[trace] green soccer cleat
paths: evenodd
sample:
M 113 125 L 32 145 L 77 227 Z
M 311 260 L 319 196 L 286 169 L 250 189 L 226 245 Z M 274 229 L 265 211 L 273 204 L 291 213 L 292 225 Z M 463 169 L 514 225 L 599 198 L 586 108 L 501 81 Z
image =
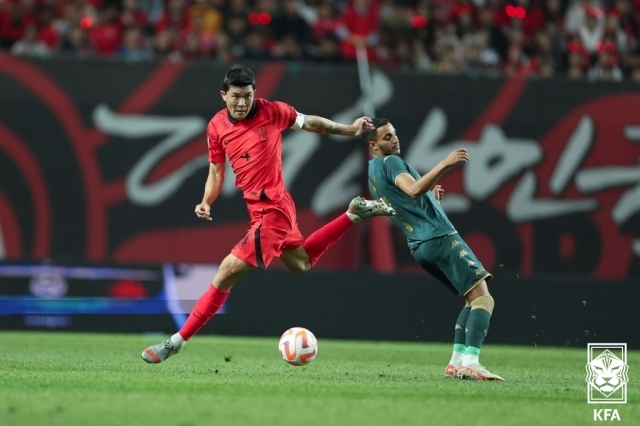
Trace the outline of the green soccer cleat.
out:
M 368 200 L 361 197 L 356 197 L 349 203 L 348 212 L 357 216 L 362 219 L 366 219 L 377 216 L 392 216 L 396 214 L 395 210 L 384 202 L 380 200 Z
M 142 352 L 141 356 L 144 361 L 148 363 L 159 363 L 165 360 L 171 356 L 177 354 L 180 350 L 180 348 L 172 344 L 170 339 L 163 342 L 149 347 Z
M 475 380 L 484 380 L 503 381 L 505 380 L 501 377 L 488 371 L 485 367 L 479 364 L 474 364 L 469 366 L 461 366 L 457 372 L 457 376 L 462 379 Z

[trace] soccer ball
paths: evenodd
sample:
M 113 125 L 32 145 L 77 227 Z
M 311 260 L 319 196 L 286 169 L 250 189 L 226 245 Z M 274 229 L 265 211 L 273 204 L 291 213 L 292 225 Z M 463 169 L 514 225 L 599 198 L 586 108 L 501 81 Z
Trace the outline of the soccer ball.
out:
M 284 332 L 279 341 L 279 352 L 284 361 L 295 366 L 299 366 L 309 364 L 316 356 L 318 352 L 318 344 L 314 335 L 307 329 L 300 327 L 293 327 Z

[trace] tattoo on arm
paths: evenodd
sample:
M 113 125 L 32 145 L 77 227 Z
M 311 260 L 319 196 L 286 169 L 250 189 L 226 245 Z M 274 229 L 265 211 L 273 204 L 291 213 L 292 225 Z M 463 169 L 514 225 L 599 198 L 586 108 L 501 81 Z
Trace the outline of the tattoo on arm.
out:
M 345 125 L 336 123 L 332 121 L 318 117 L 312 121 L 306 120 L 305 121 L 302 128 L 307 131 L 320 134 L 334 134 L 339 135 L 350 134 L 349 129 Z
M 334 134 L 343 134 L 343 129 L 340 128 L 340 125 L 334 123 L 327 128 L 327 133 Z

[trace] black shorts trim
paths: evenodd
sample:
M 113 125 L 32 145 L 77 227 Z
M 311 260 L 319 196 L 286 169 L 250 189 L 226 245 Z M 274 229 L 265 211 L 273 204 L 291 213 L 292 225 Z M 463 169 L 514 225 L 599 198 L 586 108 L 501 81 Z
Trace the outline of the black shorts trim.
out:
M 263 259 L 261 246 L 260 233 L 260 227 L 258 227 L 255 232 L 255 240 L 254 240 L 256 259 L 256 264 L 259 269 L 264 271 L 266 268 Z

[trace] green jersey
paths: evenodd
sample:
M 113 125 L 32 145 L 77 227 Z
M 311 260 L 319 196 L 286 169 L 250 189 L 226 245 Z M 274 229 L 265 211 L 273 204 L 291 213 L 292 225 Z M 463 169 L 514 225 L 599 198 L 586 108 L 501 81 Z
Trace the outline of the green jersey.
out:
M 369 161 L 368 173 L 369 179 L 369 186 L 371 193 L 375 199 L 382 199 L 396 210 L 396 215 L 389 217 L 404 233 L 407 238 L 409 247 L 412 252 L 423 242 L 450 234 L 456 230 L 453 226 L 442 209 L 439 202 L 430 191 L 415 200 L 406 194 L 396 186 L 396 180 L 400 174 L 408 174 L 417 180 L 421 177 L 417 171 L 395 154 L 383 157 L 376 157 Z

